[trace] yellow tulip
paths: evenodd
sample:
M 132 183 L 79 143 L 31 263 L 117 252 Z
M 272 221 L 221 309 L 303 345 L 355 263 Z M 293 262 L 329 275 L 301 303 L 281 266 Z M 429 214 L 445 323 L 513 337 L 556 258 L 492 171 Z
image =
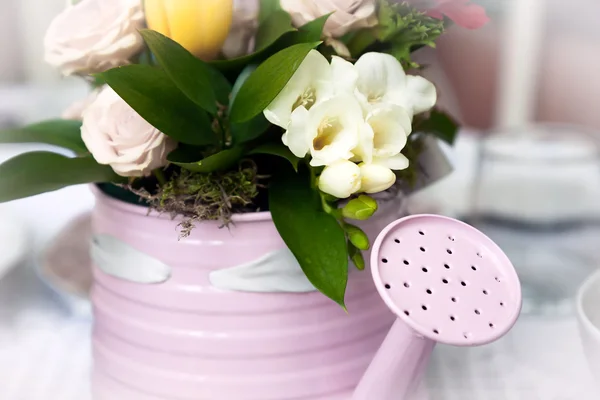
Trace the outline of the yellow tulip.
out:
M 148 28 L 156 31 L 172 39 L 180 44 L 194 55 L 204 60 L 214 59 L 219 53 L 230 31 L 233 13 L 233 0 L 145 0 L 145 11 Z

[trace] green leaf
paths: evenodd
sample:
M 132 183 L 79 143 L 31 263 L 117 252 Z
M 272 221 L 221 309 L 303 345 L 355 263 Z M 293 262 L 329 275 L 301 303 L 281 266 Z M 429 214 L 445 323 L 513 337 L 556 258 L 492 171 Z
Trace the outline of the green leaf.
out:
M 291 16 L 286 12 L 282 10 L 276 10 L 268 16 L 266 20 L 260 25 L 256 35 L 256 43 L 255 47 L 257 52 L 258 51 L 265 49 L 274 43 L 275 41 L 288 32 L 296 31 L 292 24 Z M 320 40 L 319 36 L 316 40 Z
M 288 147 L 282 144 L 276 143 L 266 143 L 251 150 L 248 154 L 263 154 L 276 156 L 288 160 L 296 172 L 298 171 L 298 166 L 300 159 L 291 152 Z
M 197 58 L 182 46 L 178 43 L 159 33 L 151 30 L 142 30 L 140 32 L 148 46 L 167 75 L 179 89 L 190 99 L 205 110 L 214 115 L 217 113 L 217 97 L 215 88 L 213 85 L 214 80 L 227 80 L 217 71 L 221 78 L 215 77 L 215 72 L 213 67 Z
M 323 27 L 329 15 L 325 15 L 304 25 L 298 29 L 291 28 L 283 31 L 284 24 L 278 25 L 280 30 L 270 32 L 282 33 L 277 39 L 273 33 L 264 36 L 270 39 L 262 39 L 263 44 L 256 51 L 251 54 L 233 59 L 227 60 L 217 60 L 210 63 L 220 70 L 239 73 L 245 66 L 253 64 L 259 64 L 277 52 L 297 44 L 315 42 L 320 40 Z M 288 21 L 290 17 L 283 17 L 282 20 Z M 270 41 L 272 43 L 266 44 Z
M 298 30 L 298 34 L 294 35 L 294 39 L 299 42 L 315 42 L 320 40 L 326 23 L 332 13 L 329 13 L 309 22 L 302 26 Z
M 29 152 L 12 158 L 0 165 L 0 202 L 5 202 L 60 189 L 68 186 L 85 183 L 116 182 L 123 179 L 114 173 L 111 167 L 99 164 L 91 157 L 70 158 L 62 155 L 50 152 Z
M 431 134 L 446 142 L 451 145 L 455 142 L 459 127 L 456 121 L 451 116 L 446 113 L 436 109 L 434 109 L 429 113 L 429 117 L 420 121 L 415 124 L 413 131 Z
M 230 168 L 237 164 L 245 153 L 245 148 L 241 147 L 236 147 L 229 149 L 220 151 L 220 152 L 205 158 L 199 161 L 194 161 L 189 153 L 184 148 L 175 150 L 168 155 L 168 161 L 190 171 L 201 173 L 208 173 L 225 170 Z
M 178 89 L 163 70 L 145 65 L 128 65 L 123 67 L 115 68 L 99 74 L 123 99 L 149 123 L 165 134 L 182 143 L 194 145 L 205 145 L 217 142 L 217 137 L 214 133 L 208 115 Z
M 253 72 L 258 68 L 258 64 L 252 64 L 245 67 L 241 72 L 235 82 L 233 88 L 231 92 L 231 103 L 235 102 L 235 99 L 241 88 Z
M 41 143 L 48 144 L 68 149 L 73 151 L 78 155 L 86 154 L 88 151 L 81 137 L 81 127 L 82 123 L 80 121 L 64 120 L 50 120 L 18 128 L 0 131 L 0 143 Z
M 238 124 L 231 124 L 231 133 L 233 144 L 240 144 L 248 142 L 257 138 L 264 134 L 268 130 L 271 125 L 269 121 L 265 118 L 263 114 L 259 114 L 249 121 Z
M 259 20 L 261 24 L 273 13 L 281 9 L 280 0 L 260 0 Z
M 252 53 L 244 56 L 226 60 L 215 60 L 209 64 L 222 71 L 239 71 L 248 65 L 260 63 L 278 51 L 294 44 L 305 42 L 299 37 L 294 36 L 299 32 L 291 26 L 289 15 L 282 17 L 282 23 L 277 22 L 274 29 L 268 29 L 266 25 L 262 28 L 264 32 L 256 32 L 262 36 L 260 47 L 257 45 L 256 50 Z
M 277 230 L 297 260 L 309 280 L 317 289 L 337 303 L 344 307 L 344 300 L 348 277 L 348 251 L 344 232 L 336 219 L 321 208 L 319 196 L 315 191 L 311 189 L 309 176 L 303 171 L 299 174 L 287 169 L 276 176 L 269 188 L 269 207 Z
M 259 114 L 270 104 L 281 91 L 296 71 L 309 52 L 321 42 L 314 42 L 312 43 L 304 43 L 295 45 L 278 52 L 258 67 L 241 88 L 232 107 L 230 118 L 232 122 L 239 123 L 247 121 Z

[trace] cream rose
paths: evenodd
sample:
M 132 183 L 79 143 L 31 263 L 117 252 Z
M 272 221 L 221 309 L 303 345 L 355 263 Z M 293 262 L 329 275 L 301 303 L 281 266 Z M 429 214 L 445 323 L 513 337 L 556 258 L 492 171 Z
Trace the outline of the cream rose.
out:
M 338 38 L 349 32 L 362 28 L 374 26 L 377 22 L 376 13 L 376 0 L 281 0 L 280 3 L 282 8 L 291 15 L 293 21 L 296 26 L 301 26 L 317 18 L 327 14 L 332 13 L 327 22 L 324 29 L 324 34 L 329 37 Z
M 151 174 L 152 170 L 167 165 L 167 154 L 176 148 L 176 142 L 153 127 L 138 114 L 109 87 L 105 87 L 97 98 L 83 113 L 82 138 L 86 146 L 98 163 L 111 166 L 116 173 L 122 176 L 146 176 Z
M 61 70 L 64 75 L 79 73 L 86 74 L 104 71 L 111 68 L 127 64 L 131 58 L 143 48 L 143 40 L 138 30 L 144 27 L 144 16 L 141 0 L 83 0 L 77 4 L 69 6 L 53 20 L 44 38 L 45 58 L 49 64 Z
M 260 6 L 260 0 L 234 0 L 233 19 L 231 29 L 222 49 L 224 56 L 229 59 L 243 56 L 253 52 L 255 45 L 255 37 L 258 27 L 258 17 Z
M 101 89 L 97 89 L 90 93 L 88 96 L 81 100 L 77 101 L 72 104 L 63 112 L 61 117 L 64 119 L 81 121 L 83 117 L 83 113 L 96 99 Z

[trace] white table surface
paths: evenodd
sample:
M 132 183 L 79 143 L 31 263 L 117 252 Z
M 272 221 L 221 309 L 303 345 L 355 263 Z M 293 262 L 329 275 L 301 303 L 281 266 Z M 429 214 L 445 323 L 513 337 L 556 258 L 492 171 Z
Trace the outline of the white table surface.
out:
M 29 230 L 31 248 L 27 260 L 0 279 L 0 400 L 89 400 L 88 376 L 91 362 L 89 347 L 90 322 L 71 314 L 35 277 L 32 266 L 36 255 L 60 229 L 74 217 L 90 209 L 94 203 L 92 197 L 85 185 L 6 204 L 0 204 L 0 217 L 4 211 L 22 220 Z M 479 348 L 457 348 L 438 346 L 434 353 L 428 375 L 431 400 L 577 400 L 598 399 L 600 395 L 594 393 L 577 332 L 574 315 L 559 319 L 522 317 L 509 335 L 493 345 Z M 427 207 L 429 199 L 437 193 L 447 193 L 451 187 L 455 197 L 447 197 L 447 202 L 441 211 L 456 210 L 464 203 L 464 189 L 468 183 L 473 159 L 472 142 L 467 136 L 459 143 L 458 172 L 454 177 L 419 195 L 419 207 Z M 29 146 L 1 146 L 0 161 L 33 147 Z

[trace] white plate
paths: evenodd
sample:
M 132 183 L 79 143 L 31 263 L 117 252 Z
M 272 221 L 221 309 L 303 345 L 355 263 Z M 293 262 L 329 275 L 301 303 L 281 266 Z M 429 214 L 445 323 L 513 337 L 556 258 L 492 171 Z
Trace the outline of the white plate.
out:
M 9 271 L 25 259 L 30 243 L 28 230 L 24 221 L 6 211 L 0 211 L 0 279 L 6 275 Z
M 91 305 L 88 297 L 91 280 L 91 261 L 88 254 L 91 235 L 91 217 L 89 213 L 85 213 L 73 219 L 62 229 L 36 258 L 35 267 L 35 272 L 44 284 L 52 290 L 61 302 L 74 316 L 86 319 L 91 318 Z

